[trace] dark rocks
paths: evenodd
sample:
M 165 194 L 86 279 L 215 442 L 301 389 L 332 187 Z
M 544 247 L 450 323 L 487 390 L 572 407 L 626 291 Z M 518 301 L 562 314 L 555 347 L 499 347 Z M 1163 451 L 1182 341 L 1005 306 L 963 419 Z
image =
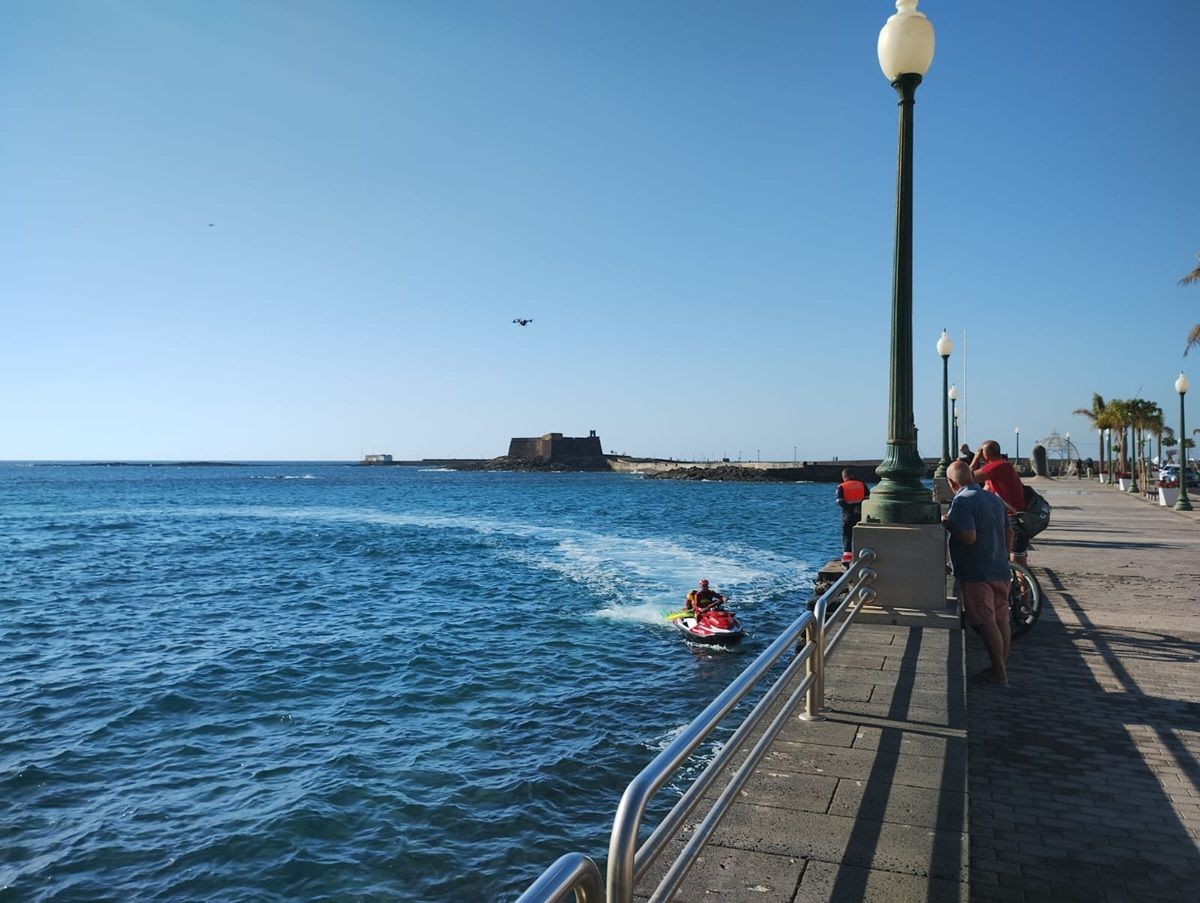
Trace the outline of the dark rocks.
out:
M 849 470 L 854 478 L 873 484 L 879 480 L 874 470 L 878 462 L 861 462 L 803 462 L 791 467 L 747 467 L 734 464 L 725 464 L 708 467 L 683 466 L 661 471 L 644 473 L 646 479 L 671 479 L 743 482 L 800 482 L 841 483 L 843 469 Z M 934 464 L 929 464 L 926 476 L 932 476 Z
M 482 461 L 457 466 L 456 469 L 464 471 L 544 472 L 604 472 L 612 470 L 606 458 L 557 459 L 553 460 L 542 457 L 515 457 L 506 455 Z
M 723 465 L 714 467 L 681 467 L 645 474 L 646 479 L 704 480 L 734 482 L 795 482 L 801 479 L 802 468 L 763 469 L 742 467 L 735 465 Z

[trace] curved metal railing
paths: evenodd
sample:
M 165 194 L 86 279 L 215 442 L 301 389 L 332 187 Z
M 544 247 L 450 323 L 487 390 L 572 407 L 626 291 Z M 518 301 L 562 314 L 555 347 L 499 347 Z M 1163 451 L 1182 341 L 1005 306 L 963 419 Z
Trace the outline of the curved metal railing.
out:
M 604 903 L 603 877 L 598 867 L 592 859 L 581 853 L 569 853 L 562 856 L 535 881 L 518 900 L 517 903 L 562 903 L 567 900 L 569 895 L 578 903 Z
M 519 898 L 518 903 L 560 903 L 573 893 L 578 903 L 632 903 L 634 888 L 680 830 L 714 782 L 753 739 L 753 745 L 650 896 L 651 902 L 668 900 L 681 883 L 702 848 L 772 742 L 803 699 L 806 703 L 803 720 L 824 720 L 825 664 L 862 605 L 874 598 L 874 552 L 865 548 L 842 576 L 819 597 L 811 611 L 804 612 L 628 784 L 618 807 L 609 846 L 606 893 L 598 897 L 591 883 L 600 871 L 591 859 L 577 852 L 560 858 Z M 794 647 L 796 654 L 639 849 L 637 839 L 649 802 L 738 704 L 770 673 L 780 660 Z M 773 710 L 775 716 L 755 739 L 760 725 Z M 832 637 L 826 637 L 829 625 L 836 625 Z M 777 707 L 780 698 L 790 688 L 790 695 Z M 805 677 L 795 681 L 801 666 Z

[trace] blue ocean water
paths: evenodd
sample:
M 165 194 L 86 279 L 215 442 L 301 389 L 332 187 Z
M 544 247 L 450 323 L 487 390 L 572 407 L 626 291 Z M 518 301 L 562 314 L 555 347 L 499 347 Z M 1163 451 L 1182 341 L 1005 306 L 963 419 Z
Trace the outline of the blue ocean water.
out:
M 0 689 L 0 900 L 506 900 L 516 896 L 561 853 L 577 849 L 602 859 L 623 785 L 800 612 L 817 566 L 841 550 L 837 514 L 828 485 L 694 483 L 609 474 L 504 474 L 302 463 L 211 467 L 0 464 L 0 639 L 5 657 Z M 690 650 L 661 618 L 701 576 L 729 595 L 751 634 L 738 652 Z

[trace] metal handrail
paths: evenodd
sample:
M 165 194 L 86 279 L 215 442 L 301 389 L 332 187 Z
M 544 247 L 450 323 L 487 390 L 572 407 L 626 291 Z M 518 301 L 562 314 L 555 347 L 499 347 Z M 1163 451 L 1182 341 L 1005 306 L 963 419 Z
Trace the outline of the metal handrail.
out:
M 868 565 L 876 558 L 874 552 L 864 548 L 848 569 L 819 597 L 812 610 L 803 613 L 629 783 L 619 804 L 610 840 L 606 892 L 598 903 L 631 903 L 634 888 L 678 831 L 711 785 L 743 747 L 803 665 L 806 672 L 699 825 L 652 895 L 651 901 L 666 900 L 684 878 L 698 853 L 738 792 L 804 695 L 806 720 L 823 720 L 825 662 L 861 606 L 875 595 L 868 585 L 877 575 Z M 642 846 L 637 849 L 637 838 L 648 803 L 698 747 L 793 646 L 797 654 Z M 594 862 L 581 854 L 570 854 L 561 858 L 519 898 L 518 903 L 556 903 L 579 886 L 568 883 L 564 861 L 578 856 L 594 867 Z M 828 642 L 825 634 L 827 620 L 843 618 L 840 628 Z M 831 616 L 828 606 L 850 588 Z M 593 903 L 590 896 L 579 902 Z M 582 865 L 573 858 L 574 868 Z
M 592 859 L 581 853 L 569 853 L 562 856 L 539 877 L 515 903 L 562 903 L 572 896 L 577 903 L 604 903 L 603 877 L 598 867 Z

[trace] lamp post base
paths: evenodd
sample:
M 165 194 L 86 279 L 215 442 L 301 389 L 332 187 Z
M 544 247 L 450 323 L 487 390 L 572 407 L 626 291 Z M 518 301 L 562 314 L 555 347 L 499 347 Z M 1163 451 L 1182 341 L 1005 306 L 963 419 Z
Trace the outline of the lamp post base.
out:
M 1181 496 L 1175 501 L 1174 510 L 1181 511 L 1192 511 L 1193 507 L 1188 498 Z
M 907 525 L 940 524 L 941 516 L 940 504 L 932 499 L 930 490 L 919 483 L 913 487 L 885 479 L 872 490 L 871 497 L 862 503 L 863 523 L 889 525 Z
M 941 506 L 933 499 L 929 488 L 922 484 L 921 479 L 927 473 L 926 466 L 917 451 L 915 441 L 890 440 L 884 460 L 876 470 L 880 481 L 862 505 L 863 521 L 870 524 L 902 525 L 941 524 Z
M 872 566 L 878 575 L 873 586 L 877 593 L 875 605 L 883 608 L 942 614 L 946 611 L 947 599 L 946 549 L 945 532 L 941 525 L 870 525 L 861 523 L 855 526 L 853 535 L 854 549 L 870 548 L 876 552 L 877 560 Z M 950 622 L 936 626 L 958 626 L 957 611 Z

